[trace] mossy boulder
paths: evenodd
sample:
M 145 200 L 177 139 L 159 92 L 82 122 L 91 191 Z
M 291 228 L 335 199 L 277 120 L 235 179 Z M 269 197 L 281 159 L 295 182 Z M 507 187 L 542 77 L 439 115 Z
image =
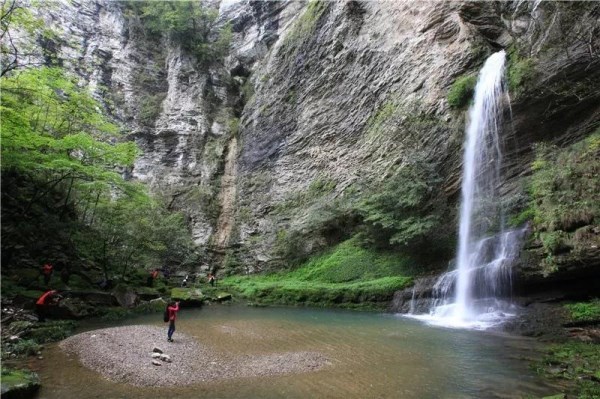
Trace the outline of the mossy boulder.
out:
M 1 395 L 2 399 L 16 399 L 33 398 L 40 387 L 40 380 L 37 374 L 26 370 L 16 370 L 2 369 L 1 388 Z
M 216 294 L 216 300 L 220 302 L 230 300 L 232 299 L 232 295 L 230 293 L 224 292 L 220 292 Z
M 161 295 L 157 288 L 145 287 L 138 287 L 136 290 L 137 295 L 144 301 L 148 301 L 160 298 L 162 296 Z
M 171 291 L 171 299 L 174 301 L 179 301 L 184 306 L 201 306 L 205 298 L 205 297 L 201 290 L 197 288 L 173 288 Z

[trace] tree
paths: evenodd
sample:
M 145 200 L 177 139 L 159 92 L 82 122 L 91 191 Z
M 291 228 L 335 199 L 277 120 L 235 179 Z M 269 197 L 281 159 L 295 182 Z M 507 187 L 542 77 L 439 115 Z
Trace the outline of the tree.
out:
M 39 1 L 34 1 L 28 5 L 19 0 L 2 0 L 1 6 L 0 23 L 0 62 L 1 64 L 0 77 L 4 76 L 15 69 L 30 66 L 42 65 L 41 54 L 36 49 L 33 39 L 41 38 L 50 39 L 54 36 L 54 32 L 48 28 L 43 19 L 34 16 L 31 11 L 32 6 L 39 7 Z M 52 7 L 51 3 L 44 2 L 44 9 Z
M 446 238 L 450 235 L 445 227 L 444 218 L 448 210 L 445 198 L 439 191 L 441 180 L 436 174 L 431 164 L 423 162 L 419 162 L 403 166 L 393 177 L 375 189 L 375 193 L 358 203 L 357 209 L 363 220 L 363 230 L 359 237 L 361 241 L 381 247 L 389 246 L 412 250 L 416 252 L 420 251 L 421 247 L 427 246 L 436 238 L 442 237 Z M 436 246 L 441 244 L 438 239 Z

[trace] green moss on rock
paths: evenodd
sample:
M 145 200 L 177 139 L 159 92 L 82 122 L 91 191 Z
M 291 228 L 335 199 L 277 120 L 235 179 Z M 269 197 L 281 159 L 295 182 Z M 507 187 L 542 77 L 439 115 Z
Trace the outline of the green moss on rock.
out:
M 26 370 L 13 370 L 2 368 L 1 375 L 1 395 L 3 399 L 10 399 L 29 398 L 34 396 L 34 395 L 40 387 L 40 380 L 37 374 Z
M 477 77 L 474 75 L 466 75 L 458 78 L 451 86 L 447 97 L 448 103 L 451 107 L 456 108 L 463 108 L 468 105 L 471 100 L 473 96 L 475 87 L 477 82 Z
M 171 299 L 174 301 L 180 301 L 184 303 L 201 303 L 205 298 L 205 297 L 201 290 L 197 288 L 173 288 L 171 291 Z

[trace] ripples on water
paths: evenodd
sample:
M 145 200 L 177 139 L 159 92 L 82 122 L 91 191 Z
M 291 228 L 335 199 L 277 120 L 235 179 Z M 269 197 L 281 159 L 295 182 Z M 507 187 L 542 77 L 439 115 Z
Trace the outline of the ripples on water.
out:
M 193 398 L 408 398 L 519 398 L 529 395 L 541 396 L 557 392 L 543 384 L 520 358 L 535 356 L 534 341 L 499 336 L 486 333 L 428 327 L 416 321 L 397 316 L 354 312 L 289 308 L 259 308 L 210 306 L 200 310 L 181 310 L 177 329 L 222 352 L 234 354 L 266 354 L 296 351 L 319 351 L 331 359 L 332 365 L 316 372 L 292 375 L 216 381 L 172 388 L 137 388 L 104 380 L 99 375 L 80 366 L 76 359 L 68 358 L 55 344 L 46 350 L 44 361 L 34 361 L 32 366 L 40 372 L 43 386 L 39 398 Z M 130 320 L 128 324 L 165 324 L 160 321 L 161 314 Z

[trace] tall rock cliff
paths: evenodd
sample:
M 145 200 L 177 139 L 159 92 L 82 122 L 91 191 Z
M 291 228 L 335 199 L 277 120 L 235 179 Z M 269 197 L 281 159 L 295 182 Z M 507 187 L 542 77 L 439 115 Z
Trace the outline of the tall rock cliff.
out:
M 62 31 L 62 41 L 43 43 L 87 82 L 104 101 L 108 111 L 128 129 L 130 138 L 136 141 L 143 152 L 130 174 L 166 196 L 173 208 L 185 210 L 196 242 L 218 254 L 217 262 L 232 272 L 250 272 L 280 265 L 282 253 L 290 248 L 308 255 L 342 238 L 347 229 L 337 221 L 341 208 L 369 195 L 370 188 L 394 176 L 404 166 L 421 159 L 433 164 L 443 182 L 437 195 L 456 201 L 460 184 L 461 150 L 466 115 L 465 108 L 448 102 L 448 94 L 459 79 L 475 75 L 487 56 L 501 48 L 509 52 L 510 121 L 505 128 L 507 196 L 519 194 L 533 158 L 532 144 L 542 140 L 567 145 L 599 128 L 600 79 L 599 6 L 592 2 L 529 2 L 520 0 L 504 2 L 331 1 L 283 2 L 241 1 L 221 10 L 213 31 L 231 23 L 233 37 L 229 53 L 221 62 L 202 63 L 171 39 L 145 36 L 134 16 L 126 15 L 121 4 L 101 1 L 64 3 L 47 12 L 48 21 Z

